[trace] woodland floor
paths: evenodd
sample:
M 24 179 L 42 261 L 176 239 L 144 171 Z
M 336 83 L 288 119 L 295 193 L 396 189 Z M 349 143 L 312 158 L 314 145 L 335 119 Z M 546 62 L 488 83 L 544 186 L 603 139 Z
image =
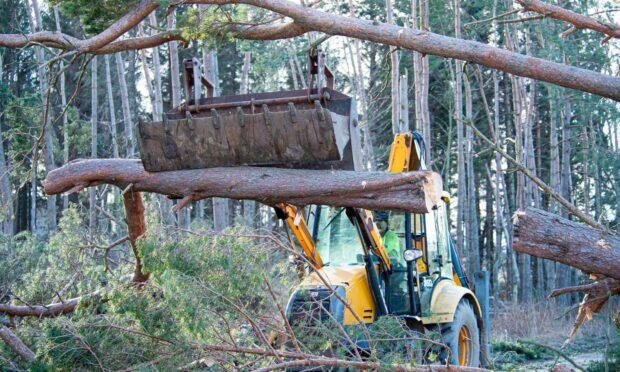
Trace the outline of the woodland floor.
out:
M 595 314 L 592 320 L 585 323 L 572 341 L 565 349 L 560 348 L 572 328 L 574 317 L 574 311 L 563 317 L 565 310 L 554 305 L 544 304 L 506 307 L 492 314 L 491 334 L 493 342 L 493 367 L 499 371 L 549 371 L 557 364 L 561 364 L 571 367 L 570 363 L 553 351 L 544 347 L 520 342 L 521 341 L 531 341 L 541 345 L 545 345 L 562 351 L 584 370 L 599 371 L 595 364 L 604 360 L 606 348 L 612 349 L 620 341 L 615 326 L 614 319 L 620 308 L 620 304 L 616 301 L 611 307 L 599 314 Z

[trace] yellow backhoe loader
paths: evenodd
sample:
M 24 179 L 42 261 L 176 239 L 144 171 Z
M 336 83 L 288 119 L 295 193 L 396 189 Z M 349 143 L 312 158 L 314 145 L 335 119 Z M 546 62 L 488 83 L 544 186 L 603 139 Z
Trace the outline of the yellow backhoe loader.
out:
M 400 316 L 412 330 L 423 332 L 426 328 L 440 331 L 443 342 L 451 349 L 450 363 L 468 366 L 479 366 L 481 350 L 482 309 L 463 271 L 450 233 L 447 212 L 449 197 L 445 194 L 429 213 L 375 212 L 360 209 L 312 206 L 299 211 L 295 206 L 282 204 L 276 208 L 277 215 L 286 221 L 309 265 L 301 282 L 294 290 L 287 305 L 287 316 L 292 325 L 317 307 L 329 311 L 331 317 L 346 327 L 363 322 L 369 325 L 384 315 Z M 204 75 L 197 59 L 184 61 L 185 103 L 168 113 L 163 122 L 139 123 L 139 147 L 145 170 L 159 171 L 220 166 L 261 165 L 315 169 L 361 169 L 359 132 L 354 99 L 333 89 L 333 75 L 324 63 L 321 50 L 309 56 L 308 90 L 303 90 L 222 97 L 213 97 L 213 85 Z M 388 172 L 425 171 L 424 144 L 420 135 L 414 132 L 397 134 L 390 150 Z M 202 98 L 201 85 L 206 87 L 207 95 Z M 439 355 L 445 363 L 448 352 Z

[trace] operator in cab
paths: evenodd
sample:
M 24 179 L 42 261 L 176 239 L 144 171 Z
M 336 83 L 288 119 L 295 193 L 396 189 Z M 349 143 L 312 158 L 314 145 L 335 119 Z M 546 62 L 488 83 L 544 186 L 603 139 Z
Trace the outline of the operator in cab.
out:
M 395 232 L 390 229 L 389 220 L 390 215 L 389 212 L 379 211 L 376 218 L 377 227 L 382 237 L 382 239 L 389 257 L 392 262 L 399 262 L 402 256 L 402 252 L 400 246 L 400 240 L 398 236 Z

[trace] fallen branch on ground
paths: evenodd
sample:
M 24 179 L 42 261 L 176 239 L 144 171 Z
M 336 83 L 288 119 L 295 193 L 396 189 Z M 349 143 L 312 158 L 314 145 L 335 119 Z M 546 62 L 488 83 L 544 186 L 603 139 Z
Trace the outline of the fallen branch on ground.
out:
M 153 192 L 182 199 L 176 207 L 181 208 L 192 201 L 213 197 L 221 197 L 235 199 L 251 199 L 272 206 L 283 202 L 300 206 L 316 204 L 372 209 L 396 210 L 426 213 L 438 202 L 442 191 L 441 177 L 432 171 L 400 173 L 281 169 L 277 168 L 247 167 L 197 169 L 151 173 L 145 171 L 139 160 L 119 159 L 91 159 L 71 162 L 49 173 L 43 183 L 45 192 L 50 195 L 65 192 L 77 192 L 87 187 L 107 183 L 125 189 L 129 187 L 133 193 L 139 197 L 138 192 Z M 142 223 L 131 219 L 137 213 L 129 211 L 126 204 L 128 225 L 131 223 L 139 227 Z
M 46 305 L 20 305 L 0 304 L 0 314 L 4 314 L 10 316 L 29 317 L 27 316 L 38 317 L 50 317 L 74 312 L 78 305 L 87 305 L 93 302 L 101 299 L 102 290 L 98 290 L 88 295 L 73 298 L 57 303 L 53 303 Z
M 237 353 L 268 356 L 277 356 L 281 358 L 294 360 L 272 365 L 259 370 L 260 371 L 268 371 L 298 366 L 315 366 L 338 367 L 351 367 L 362 370 L 375 370 L 388 369 L 392 371 L 413 372 L 426 372 L 430 371 L 435 372 L 485 372 L 490 370 L 481 368 L 458 366 L 445 366 L 439 365 L 427 366 L 416 366 L 394 365 L 378 362 L 338 359 L 303 353 L 280 351 L 271 352 L 273 351 L 254 348 L 247 348 L 222 345 L 202 345 L 201 348 L 207 351 L 214 352 Z
M 35 358 L 35 354 L 24 344 L 22 340 L 13 333 L 10 329 L 3 325 L 0 325 L 0 338 L 16 353 L 24 360 L 27 362 L 32 362 Z

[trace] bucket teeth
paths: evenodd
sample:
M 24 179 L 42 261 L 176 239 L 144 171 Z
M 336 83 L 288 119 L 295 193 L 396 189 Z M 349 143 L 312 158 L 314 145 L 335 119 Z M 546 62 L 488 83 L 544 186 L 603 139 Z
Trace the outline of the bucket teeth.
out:
M 171 110 L 163 122 L 139 122 L 138 127 L 140 153 L 145 169 L 150 172 L 244 165 L 323 169 L 353 169 L 352 139 L 358 140 L 357 134 L 350 131 L 358 130 L 349 124 L 355 119 L 354 104 L 351 98 L 336 92 L 331 93 L 331 100 L 326 101 L 315 93 L 308 97 L 306 91 L 263 93 L 228 97 L 209 97 L 201 100 L 201 111 L 181 109 Z
M 294 103 L 290 102 L 288 104 L 291 121 L 293 123 L 297 123 L 297 112 Z
M 267 126 L 271 126 L 272 122 L 271 119 L 271 115 L 267 104 L 263 104 L 262 107 L 263 114 L 265 122 L 265 123 Z
M 315 99 L 314 103 L 318 117 L 320 121 L 325 121 L 325 116 L 322 105 L 321 105 L 320 101 L 316 100 Z
M 237 107 L 237 109 L 236 109 L 239 125 L 239 127 L 244 128 L 245 124 L 244 117 L 243 109 L 241 107 Z
M 220 119 L 220 117 L 216 109 L 211 109 L 211 112 L 213 120 L 213 125 L 215 129 L 219 130 L 221 126 Z

